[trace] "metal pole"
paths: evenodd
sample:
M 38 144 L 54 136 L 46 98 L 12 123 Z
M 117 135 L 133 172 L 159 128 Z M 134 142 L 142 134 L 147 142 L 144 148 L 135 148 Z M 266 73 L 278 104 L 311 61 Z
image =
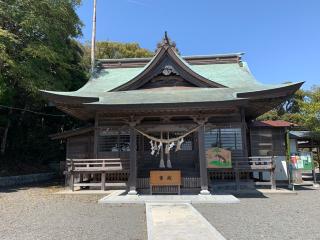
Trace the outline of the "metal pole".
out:
M 94 70 L 95 64 L 95 53 L 96 37 L 96 8 L 97 0 L 93 0 L 94 2 L 93 12 L 92 27 L 92 31 L 91 48 L 91 74 Z

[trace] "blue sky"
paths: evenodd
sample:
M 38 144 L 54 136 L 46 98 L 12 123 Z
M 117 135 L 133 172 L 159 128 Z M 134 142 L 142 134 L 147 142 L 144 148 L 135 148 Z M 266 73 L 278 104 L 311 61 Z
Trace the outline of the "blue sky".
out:
M 307 89 L 316 84 L 320 85 L 320 0 L 173 0 L 97 0 L 97 40 L 105 40 L 125 42 L 138 42 L 140 46 L 151 50 L 155 49 L 156 43 L 162 39 L 165 29 L 176 43 L 182 55 L 203 55 L 219 53 L 245 52 L 244 60 L 248 62 L 250 69 L 258 80 L 264 83 L 276 83 L 306 81 L 303 88 Z M 91 28 L 93 0 L 83 0 L 83 4 L 77 11 L 84 24 L 82 42 L 91 40 Z

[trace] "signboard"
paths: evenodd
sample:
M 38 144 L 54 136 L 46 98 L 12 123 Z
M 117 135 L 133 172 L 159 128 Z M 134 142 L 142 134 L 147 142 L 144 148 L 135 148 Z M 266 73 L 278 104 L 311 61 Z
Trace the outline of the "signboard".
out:
M 167 171 L 150 171 L 150 185 L 161 186 L 174 186 L 181 185 L 181 171 L 177 170 L 171 170 Z
M 231 153 L 231 151 L 221 148 L 214 147 L 216 148 L 211 148 L 207 149 L 206 153 L 207 167 L 208 168 L 232 168 Z
M 297 153 L 291 154 L 291 155 L 290 159 L 292 168 L 296 169 L 307 170 L 313 170 L 314 166 L 313 164 L 313 160 L 312 153 L 310 152 L 299 152 Z

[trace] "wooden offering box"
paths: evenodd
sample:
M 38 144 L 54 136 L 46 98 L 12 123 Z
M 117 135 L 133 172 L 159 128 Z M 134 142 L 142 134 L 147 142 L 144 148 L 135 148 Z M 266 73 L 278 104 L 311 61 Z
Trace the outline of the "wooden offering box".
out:
M 150 171 L 150 193 L 152 194 L 153 191 L 152 190 L 154 186 L 161 187 L 161 186 L 166 187 L 174 186 L 178 187 L 178 192 L 180 195 L 181 177 L 181 171 L 177 170 L 162 170 L 164 171 L 158 170 L 154 170 L 156 171 Z

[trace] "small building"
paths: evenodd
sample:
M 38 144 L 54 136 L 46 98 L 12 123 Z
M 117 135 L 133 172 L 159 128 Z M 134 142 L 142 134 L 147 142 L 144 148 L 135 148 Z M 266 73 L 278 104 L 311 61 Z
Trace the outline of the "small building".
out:
M 296 131 L 292 130 L 294 131 L 290 131 L 290 144 L 291 142 L 290 148 L 291 152 L 295 152 L 299 151 L 308 150 L 315 153 L 316 155 L 320 155 L 320 148 L 319 150 L 320 143 L 319 136 L 315 133 L 311 131 L 305 131 L 307 130 L 301 131 Z
M 274 171 L 273 156 L 278 154 L 282 145 L 275 144 L 270 148 L 262 144 L 266 135 L 256 133 L 255 129 L 250 132 L 249 125 L 253 119 L 277 106 L 297 91 L 303 83 L 268 85 L 258 82 L 251 73 L 246 62 L 242 60 L 242 53 L 182 57 L 177 52 L 175 47 L 165 35 L 153 58 L 105 59 L 99 60 L 95 72 L 89 81 L 77 91 L 67 92 L 42 91 L 43 95 L 53 102 L 57 108 L 77 118 L 91 123 L 92 127 L 64 132 L 53 136 L 53 138 L 65 138 L 67 142 L 67 157 L 69 161 L 69 171 L 72 177 L 72 186 L 95 186 L 99 180 L 103 189 L 115 182 L 123 181 L 128 188 L 130 194 L 134 194 L 140 189 L 147 189 L 160 185 L 163 178 L 162 174 L 154 183 L 151 175 L 160 171 L 167 174 L 174 170 L 180 174 L 178 184 L 182 189 L 199 188 L 202 194 L 208 194 L 210 182 L 222 180 L 235 181 L 238 187 L 241 179 L 251 178 L 253 171 Z M 274 130 L 270 136 L 280 143 L 279 137 Z M 163 185 L 169 189 L 171 185 L 162 181 Z M 79 177 L 77 183 L 73 182 L 75 175 Z M 168 180 L 175 178 L 168 175 Z
M 288 144 L 292 145 L 292 138 L 287 144 L 287 135 L 290 130 L 295 128 L 297 125 L 286 121 L 280 120 L 268 120 L 264 121 L 254 121 L 249 125 L 250 139 L 250 143 L 251 155 L 256 156 L 273 156 L 275 167 L 275 176 L 276 180 L 281 181 L 287 181 L 289 176 L 288 177 L 287 154 L 288 154 L 287 149 Z M 257 172 L 253 174 L 253 177 L 262 180 L 270 180 L 270 175 L 268 172 L 260 173 Z M 291 153 L 296 153 L 296 149 L 290 148 L 294 151 Z

